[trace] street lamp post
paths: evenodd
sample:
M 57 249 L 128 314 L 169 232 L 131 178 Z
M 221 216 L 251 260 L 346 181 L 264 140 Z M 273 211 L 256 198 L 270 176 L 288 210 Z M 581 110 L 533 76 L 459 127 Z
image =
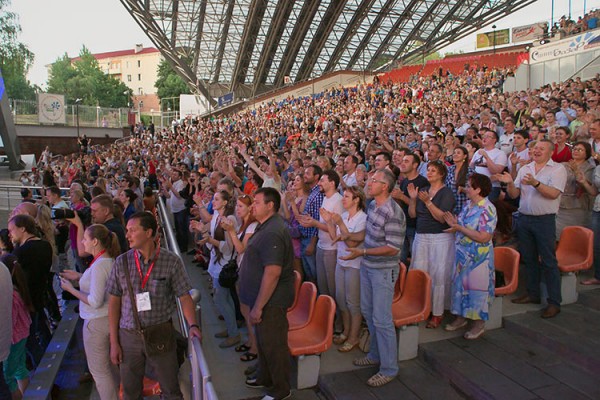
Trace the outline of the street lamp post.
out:
M 80 132 L 79 113 L 79 106 L 82 100 L 81 98 L 77 98 L 75 101 L 76 107 L 76 124 L 77 134 L 78 140 L 80 136 Z
M 493 31 L 493 52 L 495 55 L 496 49 L 496 24 L 492 25 Z

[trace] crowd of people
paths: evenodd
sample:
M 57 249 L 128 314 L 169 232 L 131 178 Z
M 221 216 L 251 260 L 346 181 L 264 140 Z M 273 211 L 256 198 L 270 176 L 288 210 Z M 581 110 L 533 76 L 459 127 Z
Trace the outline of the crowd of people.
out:
M 115 399 L 119 368 L 125 398 L 137 398 L 141 385 L 141 362 L 149 350 L 136 337 L 138 329 L 164 325 L 173 305 L 165 296 L 180 297 L 194 335 L 201 336 L 186 293 L 191 286 L 180 261 L 156 242 L 156 195 L 165 198 L 172 214 L 178 246 L 207 271 L 225 330 L 217 333 L 220 348 L 235 348 L 242 362 L 258 361 L 245 383 L 250 387 L 267 387 L 266 399 L 285 399 L 290 393 L 290 363 L 287 345 L 287 309 L 293 302 L 294 272 L 317 285 L 319 293 L 335 298 L 337 309 L 335 342 L 342 353 L 356 349 L 363 319 L 372 335 L 369 353 L 353 361 L 358 366 L 379 365 L 379 371 L 366 382 L 375 388 L 392 381 L 398 372 L 396 341 L 391 309 L 400 261 L 410 269 L 425 270 L 432 278 L 432 314 L 426 328 L 456 331 L 468 325 L 463 337 L 472 340 L 483 335 L 495 284 L 493 246 L 506 245 L 518 247 L 525 265 L 527 294 L 514 299 L 514 303 L 545 303 L 540 316 L 551 319 L 560 312 L 560 280 L 554 248 L 565 225 L 589 226 L 595 233 L 594 277 L 581 282 L 588 285 L 600 285 L 600 166 L 600 79 L 567 81 L 524 92 L 502 93 L 501 84 L 508 71 L 476 67 L 456 76 L 449 74 L 409 84 L 379 81 L 351 88 L 333 88 L 311 97 L 289 98 L 227 116 L 199 119 L 189 116 L 168 127 L 150 131 L 139 125 L 129 141 L 113 146 L 89 145 L 85 151 L 60 158 L 45 157 L 37 170 L 22 180 L 47 188 L 35 205 L 30 189 L 23 189 L 24 203 L 15 209 L 5 239 L 0 232 L 1 249 L 14 258 L 3 263 L 12 270 L 15 295 L 13 326 L 15 332 L 4 376 L 17 399 L 26 378 L 25 347 L 38 360 L 51 332 L 46 316 L 59 320 L 51 290 L 52 273 L 59 273 L 63 290 L 81 301 L 80 312 L 87 330 L 84 338 L 89 366 L 103 399 Z M 179 397 L 173 378 L 177 360 L 174 352 L 148 358 L 165 393 Z M 49 218 L 65 207 L 59 187 L 68 187 L 73 213 Z M 69 254 L 75 269 L 60 272 L 59 253 Z M 221 275 L 235 262 L 240 270 L 234 285 Z M 548 286 L 547 300 L 541 297 L 540 280 Z M 238 324 L 245 321 L 248 337 L 243 338 Z M 444 325 L 444 317 L 452 313 L 453 319 Z

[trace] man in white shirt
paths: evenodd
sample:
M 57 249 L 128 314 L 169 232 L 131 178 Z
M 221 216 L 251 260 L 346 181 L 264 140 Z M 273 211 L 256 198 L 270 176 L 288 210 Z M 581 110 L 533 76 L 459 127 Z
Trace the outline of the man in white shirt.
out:
M 576 111 L 570 107 L 568 99 L 562 99 L 560 105 L 560 110 L 556 114 L 556 120 L 559 125 L 564 127 L 568 127 L 571 121 L 573 121 L 576 117 Z
M 337 244 L 334 243 L 328 232 L 328 228 L 327 224 L 321 216 L 318 221 L 309 216 L 300 216 L 299 221 L 302 226 L 318 228 L 318 240 L 316 254 L 317 286 L 320 294 L 326 294 L 335 297 L 335 271 L 337 259 Z M 340 182 L 339 175 L 333 170 L 325 170 L 318 183 L 320 190 L 324 195 L 322 207 L 328 211 L 333 213 L 340 214 L 344 211 L 342 204 L 342 197 L 337 190 Z
M 508 164 L 508 160 L 506 154 L 502 151 L 496 148 L 496 144 L 498 139 L 496 132 L 484 128 L 482 131 L 482 138 L 483 148 L 478 150 L 474 155 L 471 161 L 470 166 L 475 169 L 475 172 L 486 175 L 491 178 L 493 174 L 500 174 Z M 500 182 L 492 180 L 492 190 L 487 198 L 492 201 L 498 199 L 501 189 Z
M 497 179 L 508 184 L 507 189 L 508 195 L 513 198 L 521 197 L 519 209 L 520 215 L 517 228 L 519 243 L 519 250 L 526 269 L 526 282 L 527 294 L 511 301 L 516 304 L 525 304 L 529 303 L 540 304 L 541 300 L 540 282 L 542 275 L 546 285 L 548 293 L 547 306 L 541 314 L 542 318 L 552 318 L 560 312 L 561 294 L 561 279 L 555 252 L 556 234 L 556 214 L 559 208 L 561 195 L 565 188 L 567 177 L 566 169 L 562 164 L 554 162 L 551 158 L 554 147 L 551 141 L 544 139 L 537 142 L 532 153 L 533 162 L 524 166 L 520 169 L 514 182 L 510 174 L 506 173 L 496 175 Z
M 510 117 L 506 117 L 504 121 L 504 127 L 505 131 L 500 137 L 496 147 L 503 151 L 508 157 L 513 151 L 514 141 L 515 123 L 514 118 Z
M 349 186 L 357 186 L 356 172 L 356 168 L 358 164 L 358 158 L 353 155 L 349 155 L 344 158 L 343 166 L 345 175 L 342 177 L 341 188 L 339 189 L 343 190 Z
M 508 165 L 508 169 L 513 179 L 515 179 L 518 171 L 522 166 L 530 162 L 529 151 L 527 144 L 529 140 L 529 134 L 525 131 L 518 131 L 514 133 L 514 150 L 509 156 L 510 163 Z

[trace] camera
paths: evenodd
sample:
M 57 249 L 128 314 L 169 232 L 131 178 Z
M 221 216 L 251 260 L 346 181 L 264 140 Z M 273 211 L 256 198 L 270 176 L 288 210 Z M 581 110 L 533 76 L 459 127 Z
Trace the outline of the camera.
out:
M 51 209 L 51 218 L 54 219 L 68 219 L 73 218 L 75 217 L 75 213 L 73 210 L 64 208 L 60 208 L 56 209 L 55 208 Z

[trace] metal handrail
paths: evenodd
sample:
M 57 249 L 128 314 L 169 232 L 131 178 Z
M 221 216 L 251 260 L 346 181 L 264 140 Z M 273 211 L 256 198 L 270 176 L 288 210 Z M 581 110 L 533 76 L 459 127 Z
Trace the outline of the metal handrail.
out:
M 188 338 L 188 348 L 192 372 L 192 398 L 196 400 L 210 399 L 214 400 L 218 400 L 217 396 L 211 381 L 211 376 L 206 358 L 204 355 L 201 344 L 199 339 L 195 337 L 189 337 L 188 332 L 188 328 L 179 299 L 177 299 L 177 306 L 181 333 Z M 158 208 L 159 216 L 163 226 L 163 230 L 169 250 L 173 251 L 177 256 L 181 258 L 179 247 L 168 215 L 166 206 L 163 199 L 159 196 L 158 201 Z

